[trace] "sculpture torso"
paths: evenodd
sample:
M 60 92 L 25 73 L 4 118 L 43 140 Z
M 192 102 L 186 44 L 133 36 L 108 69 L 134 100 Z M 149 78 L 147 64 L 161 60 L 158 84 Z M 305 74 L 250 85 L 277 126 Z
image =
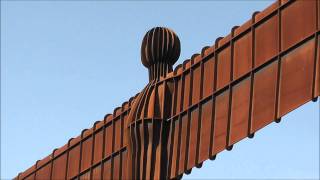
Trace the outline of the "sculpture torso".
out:
M 180 43 L 178 38 L 171 30 L 164 28 L 155 28 L 146 33 L 142 46 L 142 63 L 149 68 L 149 76 L 150 82 L 138 96 L 133 105 L 128 118 L 127 135 L 130 140 L 129 145 L 129 152 L 131 155 L 129 161 L 129 175 L 134 179 L 167 179 L 167 151 L 165 150 L 167 146 L 168 132 L 167 128 L 169 128 L 168 123 L 166 120 L 170 115 L 171 109 L 172 90 L 173 82 L 158 83 L 161 77 L 165 77 L 167 73 L 172 71 L 172 65 L 178 58 L 180 51 Z

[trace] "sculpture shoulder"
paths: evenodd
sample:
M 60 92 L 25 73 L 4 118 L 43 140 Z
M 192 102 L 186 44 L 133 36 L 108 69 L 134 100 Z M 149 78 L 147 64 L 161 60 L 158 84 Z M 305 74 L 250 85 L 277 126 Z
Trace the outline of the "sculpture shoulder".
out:
M 169 113 L 167 107 L 171 107 L 173 88 L 173 81 L 166 81 L 154 82 L 152 81 L 147 85 L 135 100 L 132 106 L 131 110 L 129 114 L 128 119 L 129 124 L 138 121 L 156 119 L 162 120 L 168 117 Z

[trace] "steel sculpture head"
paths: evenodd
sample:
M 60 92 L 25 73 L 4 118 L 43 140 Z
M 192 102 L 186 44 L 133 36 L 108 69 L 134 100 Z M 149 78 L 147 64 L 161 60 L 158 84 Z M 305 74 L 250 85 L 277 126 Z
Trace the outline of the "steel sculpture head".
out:
M 180 55 L 180 41 L 177 35 L 173 31 L 168 28 L 160 27 L 155 27 L 148 31 L 144 37 L 142 42 L 141 49 L 141 60 L 143 65 L 148 68 L 149 72 L 149 80 L 157 79 L 161 76 L 166 76 L 167 73 L 172 71 L 172 66 L 178 59 Z

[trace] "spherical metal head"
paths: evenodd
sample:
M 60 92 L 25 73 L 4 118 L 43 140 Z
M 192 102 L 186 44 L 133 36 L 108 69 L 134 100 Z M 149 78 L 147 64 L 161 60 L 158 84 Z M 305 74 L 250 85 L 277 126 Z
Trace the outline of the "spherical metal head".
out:
M 178 59 L 180 55 L 180 41 L 178 37 L 173 31 L 168 28 L 162 27 L 155 27 L 148 31 L 144 37 L 143 40 L 141 47 L 141 59 L 142 63 L 145 67 L 149 68 L 153 65 L 159 63 L 166 64 L 172 66 Z

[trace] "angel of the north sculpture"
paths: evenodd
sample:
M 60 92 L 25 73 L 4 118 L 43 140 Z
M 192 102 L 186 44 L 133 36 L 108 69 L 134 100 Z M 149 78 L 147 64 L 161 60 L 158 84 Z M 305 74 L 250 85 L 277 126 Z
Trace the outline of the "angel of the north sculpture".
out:
M 66 145 L 55 150 L 49 155 L 16 177 L 16 179 L 181 179 L 184 173 L 189 174 L 194 167 L 200 168 L 205 160 L 209 159 L 214 160 L 219 153 L 225 149 L 230 151 L 235 144 L 246 137 L 253 138 L 256 131 L 273 122 L 280 122 L 281 117 L 311 100 L 316 101 L 319 95 L 320 15 L 320 2 L 316 0 L 281 1 L 274 3 L 264 11 L 254 13 L 251 19 L 241 26 L 233 27 L 230 34 L 223 38 L 217 38 L 214 45 L 203 48 L 200 54 L 195 54 L 189 59 L 173 68 L 174 63 L 178 60 L 180 53 L 180 40 L 173 30 L 163 27 L 156 27 L 148 31 L 143 39 L 141 47 L 141 62 L 148 70 L 149 82 L 143 90 L 115 109 L 113 113 L 106 115 L 102 121 L 97 121 L 92 128 L 83 131 L 80 136 L 70 139 Z

